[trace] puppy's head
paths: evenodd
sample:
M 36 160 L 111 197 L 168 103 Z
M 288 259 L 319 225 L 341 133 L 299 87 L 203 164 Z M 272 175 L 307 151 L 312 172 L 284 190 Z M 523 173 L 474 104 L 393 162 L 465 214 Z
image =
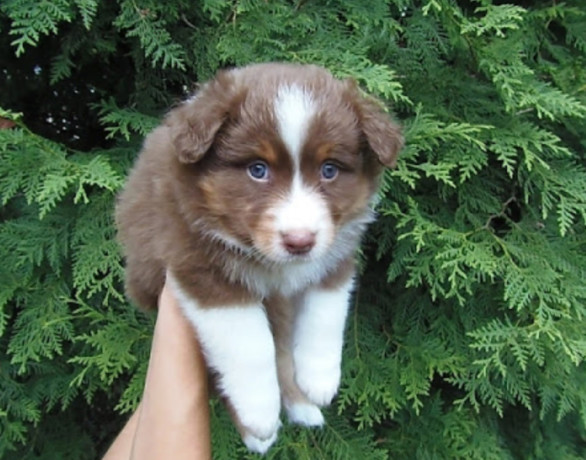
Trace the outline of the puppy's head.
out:
M 363 96 L 352 82 L 336 80 L 324 69 L 313 66 L 263 64 L 221 73 L 203 87 L 197 95 L 169 114 L 167 124 L 176 157 L 174 161 L 181 178 L 176 189 L 177 199 L 188 224 L 239 250 L 276 263 L 312 260 L 320 257 L 330 249 L 342 229 L 366 220 L 369 214 L 369 203 L 376 192 L 377 178 L 384 166 L 394 166 L 402 143 L 400 131 L 375 101 Z

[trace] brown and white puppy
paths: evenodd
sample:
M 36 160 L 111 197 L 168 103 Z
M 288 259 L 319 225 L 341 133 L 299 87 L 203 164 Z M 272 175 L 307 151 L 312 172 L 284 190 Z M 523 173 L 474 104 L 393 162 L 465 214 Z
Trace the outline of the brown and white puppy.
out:
M 361 95 L 353 82 L 338 80 L 321 67 L 285 64 L 261 64 L 219 73 L 194 96 L 170 112 L 161 125 L 149 135 L 117 205 L 116 219 L 126 258 L 127 291 L 142 307 L 153 308 L 167 276 L 187 318 L 195 327 L 209 367 L 218 375 L 218 388 L 227 400 L 247 447 L 262 453 L 276 440 L 281 402 L 293 422 L 316 427 L 324 422 L 319 406 L 328 405 L 338 390 L 344 326 L 353 284 L 355 251 L 372 216 L 371 206 L 383 165 L 394 166 L 402 141 L 400 131 L 375 101 Z

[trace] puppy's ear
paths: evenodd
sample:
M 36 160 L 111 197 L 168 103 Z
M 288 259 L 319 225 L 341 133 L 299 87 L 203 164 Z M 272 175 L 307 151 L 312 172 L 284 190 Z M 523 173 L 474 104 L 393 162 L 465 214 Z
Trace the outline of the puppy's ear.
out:
M 211 81 L 205 84 L 199 92 L 191 99 L 185 102 L 179 107 L 170 112 L 167 118 L 167 124 L 171 131 L 171 140 L 180 161 L 184 163 L 194 163 L 200 160 L 211 147 L 216 135 L 236 105 L 242 101 L 242 91 L 237 90 L 234 76 L 227 72 L 221 72 Z
M 404 143 L 404 139 L 402 135 L 400 127 L 391 120 L 388 114 L 385 113 L 380 102 L 370 97 L 360 94 L 354 82 L 350 83 L 354 95 L 355 107 L 361 126 L 362 131 L 370 147 L 377 157 L 380 163 L 386 166 L 394 168 L 396 165 L 398 154 Z

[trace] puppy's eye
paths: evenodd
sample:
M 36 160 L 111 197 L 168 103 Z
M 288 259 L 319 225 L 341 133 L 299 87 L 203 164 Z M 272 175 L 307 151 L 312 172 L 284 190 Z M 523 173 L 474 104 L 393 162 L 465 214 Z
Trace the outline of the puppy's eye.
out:
M 324 162 L 321 167 L 321 171 L 320 171 L 322 179 L 327 180 L 332 180 L 336 178 L 338 174 L 339 170 L 338 166 L 335 164 L 331 162 Z
M 269 173 L 269 168 L 266 162 L 262 161 L 256 161 L 252 163 L 247 167 L 248 174 L 251 178 L 257 181 L 267 181 Z

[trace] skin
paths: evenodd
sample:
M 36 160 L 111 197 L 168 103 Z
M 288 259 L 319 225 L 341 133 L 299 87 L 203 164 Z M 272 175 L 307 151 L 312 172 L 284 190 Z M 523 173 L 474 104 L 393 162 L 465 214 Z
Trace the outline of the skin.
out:
M 169 287 L 165 286 L 159 299 L 158 315 L 154 333 L 152 348 L 142 401 L 103 458 L 103 460 L 158 460 L 167 459 L 182 460 L 211 459 L 207 378 L 204 360 L 192 327 L 184 317 L 176 300 Z

